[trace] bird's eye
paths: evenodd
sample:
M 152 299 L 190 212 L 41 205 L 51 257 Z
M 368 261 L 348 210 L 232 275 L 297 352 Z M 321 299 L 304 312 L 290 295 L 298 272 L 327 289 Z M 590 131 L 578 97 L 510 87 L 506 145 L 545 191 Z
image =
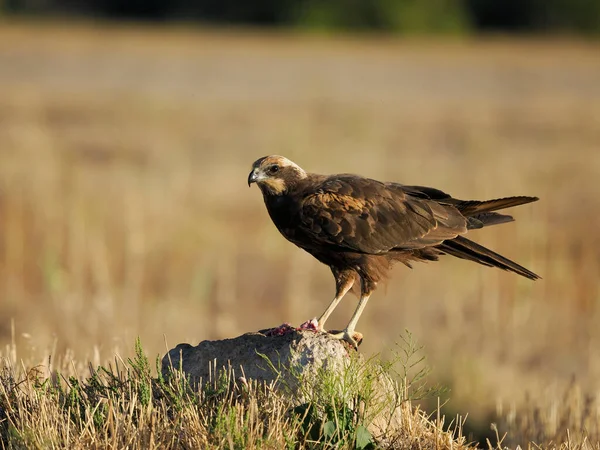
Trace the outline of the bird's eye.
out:
M 274 174 L 278 172 L 279 170 L 279 166 L 275 165 L 273 165 L 269 167 L 269 172 L 270 174 Z

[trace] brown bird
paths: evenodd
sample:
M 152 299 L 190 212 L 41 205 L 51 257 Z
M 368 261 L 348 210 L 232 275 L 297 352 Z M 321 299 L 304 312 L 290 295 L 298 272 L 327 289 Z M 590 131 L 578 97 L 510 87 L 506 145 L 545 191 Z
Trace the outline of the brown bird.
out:
M 284 237 L 330 267 L 336 281 L 336 293 L 334 299 L 319 318 L 317 328 L 322 331 L 327 320 L 344 295 L 353 287 L 359 295 L 359 303 L 350 321 L 344 330 L 334 335 L 356 347 L 355 328 L 371 294 L 386 276 L 393 263 L 400 262 L 410 267 L 411 261 L 436 261 L 440 255 L 446 254 L 509 271 L 533 280 L 540 277 L 516 263 L 464 237 L 468 230 L 513 221 L 513 217 L 493 211 L 537 201 L 537 197 L 517 196 L 484 201 L 458 200 L 437 189 L 379 181 L 352 174 L 324 175 L 309 173 L 291 161 L 281 156 L 273 155 L 257 159 L 248 177 L 248 184 L 256 183 L 261 191 L 269 214 L 275 225 Z

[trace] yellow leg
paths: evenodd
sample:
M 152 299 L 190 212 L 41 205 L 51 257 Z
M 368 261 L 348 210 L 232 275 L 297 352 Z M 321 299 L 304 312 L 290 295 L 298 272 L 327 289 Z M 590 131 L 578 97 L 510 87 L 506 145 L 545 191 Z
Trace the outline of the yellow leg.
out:
M 362 295 L 360 299 L 357 307 L 350 321 L 345 329 L 338 333 L 332 335 L 332 337 L 343 340 L 349 343 L 356 349 L 358 348 L 357 343 L 353 336 L 355 333 L 355 328 L 358 321 L 364 310 L 369 299 L 370 295 Z
M 324 332 L 324 327 L 325 323 L 329 317 L 335 309 L 341 300 L 350 289 L 353 285 L 355 279 L 352 279 L 337 289 L 337 292 L 335 297 L 323 313 L 318 319 L 318 329 Z

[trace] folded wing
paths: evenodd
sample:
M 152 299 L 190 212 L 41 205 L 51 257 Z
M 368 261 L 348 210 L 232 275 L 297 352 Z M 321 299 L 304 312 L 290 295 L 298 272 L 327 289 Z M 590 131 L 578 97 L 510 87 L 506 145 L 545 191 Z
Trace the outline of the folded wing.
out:
M 444 241 L 465 233 L 469 224 L 466 218 L 452 204 L 443 204 L 431 199 L 414 196 L 391 185 L 365 178 L 350 175 L 333 177 L 325 181 L 316 192 L 304 198 L 301 207 L 300 228 L 318 244 L 334 248 L 338 250 L 374 254 L 386 253 L 392 250 L 409 250 L 438 245 Z

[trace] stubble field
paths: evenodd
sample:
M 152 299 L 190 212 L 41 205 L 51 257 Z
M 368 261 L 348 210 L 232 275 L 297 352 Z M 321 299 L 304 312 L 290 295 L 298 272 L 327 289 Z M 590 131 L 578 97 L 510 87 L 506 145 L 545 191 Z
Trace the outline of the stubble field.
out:
M 600 63 L 597 44 L 554 40 L 402 40 L 379 37 L 332 38 L 271 33 L 196 31 L 190 29 L 1 23 L 0 32 L 0 344 L 15 343 L 22 357 L 41 363 L 68 350 L 79 362 L 99 364 L 116 354 L 130 355 L 137 335 L 151 356 L 180 343 L 227 337 L 288 322 L 298 324 L 321 313 L 335 293 L 330 271 L 280 237 L 267 215 L 258 190 L 245 186 L 251 163 L 260 156 L 281 153 L 314 173 L 355 172 L 375 178 L 437 187 L 461 198 L 485 199 L 513 195 L 538 195 L 541 201 L 511 210 L 517 222 L 474 232 L 471 237 L 543 276 L 536 282 L 445 256 L 439 263 L 394 269 L 392 281 L 373 296 L 357 328 L 365 334 L 363 353 L 390 353 L 406 328 L 422 343 L 435 379 L 451 388 L 449 410 L 470 415 L 468 421 L 485 428 L 496 412 L 515 428 L 532 430 L 542 415 L 548 431 L 539 439 L 553 439 L 565 424 L 598 439 L 600 356 Z M 348 296 L 330 320 L 332 329 L 344 326 L 357 303 Z M 526 400 L 530 413 L 517 415 L 530 424 L 515 424 L 511 410 Z

